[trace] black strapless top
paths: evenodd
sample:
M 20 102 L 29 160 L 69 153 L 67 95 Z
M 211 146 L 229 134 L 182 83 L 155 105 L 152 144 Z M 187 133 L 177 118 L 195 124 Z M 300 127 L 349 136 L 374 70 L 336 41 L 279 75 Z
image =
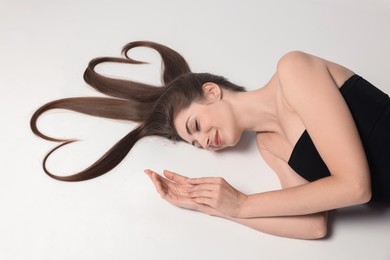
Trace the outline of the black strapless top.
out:
M 390 203 L 390 100 L 389 96 L 358 75 L 354 75 L 343 84 L 340 90 L 352 114 L 361 138 L 365 150 L 371 173 L 373 200 L 386 202 Z M 309 133 L 305 130 L 297 142 L 289 159 L 288 164 L 301 176 L 309 181 L 314 181 L 330 175 L 328 168 L 320 156 L 315 146 L 310 137 Z M 335 142 L 335 149 L 337 149 L 337 145 Z

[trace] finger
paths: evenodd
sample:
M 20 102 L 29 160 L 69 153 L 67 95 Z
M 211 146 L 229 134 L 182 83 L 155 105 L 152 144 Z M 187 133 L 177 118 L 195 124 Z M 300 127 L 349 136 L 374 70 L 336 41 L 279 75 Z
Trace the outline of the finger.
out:
M 164 178 L 162 176 L 155 172 L 151 170 L 148 169 L 144 171 L 152 180 L 153 181 L 160 181 Z
M 149 169 L 145 169 L 144 172 L 146 174 L 153 180 L 153 174 L 157 174 L 158 175 L 157 173 Z
M 208 206 L 197 203 L 192 199 L 183 199 L 178 203 L 174 205 L 181 207 L 182 208 L 193 210 L 200 211 L 201 211 L 201 209 Z
M 156 176 L 158 176 L 158 174 L 150 170 L 145 170 L 144 172 L 148 175 L 154 184 L 155 184 L 156 180 L 157 180 Z
M 166 195 L 166 193 L 162 185 L 160 178 L 160 176 L 156 173 L 150 170 L 145 170 L 145 172 L 151 179 L 156 189 L 156 190 L 162 197 Z
M 203 190 L 213 191 L 217 190 L 218 186 L 214 184 L 211 184 L 207 183 L 205 184 L 199 184 L 193 185 L 189 188 L 188 189 L 189 192 L 193 192 Z
M 163 184 L 160 179 L 158 175 L 154 173 L 153 176 L 157 192 L 159 193 L 161 197 L 165 199 L 167 194 L 166 189 L 164 189 Z
M 188 183 L 193 184 L 207 184 L 205 183 L 212 184 L 217 184 L 222 182 L 223 180 L 223 178 L 217 177 L 204 177 L 202 178 L 194 178 L 188 179 Z
M 144 171 L 147 176 L 148 174 L 148 176 L 152 182 L 154 186 L 156 186 L 155 179 L 153 177 L 153 172 L 149 170 L 146 170 Z
M 207 190 L 200 190 L 198 191 L 192 192 L 188 195 L 190 195 L 190 198 L 198 198 L 202 197 L 207 198 L 213 198 L 215 197 L 215 193 L 211 191 Z
M 213 204 L 214 200 L 213 199 L 205 197 L 201 197 L 197 198 L 194 198 L 193 200 L 198 203 L 201 204 L 207 205 L 214 208 L 214 202 Z
M 170 170 L 165 170 L 164 171 L 163 170 L 164 176 L 173 181 L 181 184 L 187 183 L 188 177 L 183 176 L 177 173 L 169 171 Z
M 146 174 L 151 178 L 152 176 L 151 177 L 152 171 L 148 169 L 145 169 L 144 172 Z
M 156 182 L 155 178 L 153 178 L 152 174 L 150 177 L 153 184 L 157 192 L 160 193 L 159 190 L 157 180 Z

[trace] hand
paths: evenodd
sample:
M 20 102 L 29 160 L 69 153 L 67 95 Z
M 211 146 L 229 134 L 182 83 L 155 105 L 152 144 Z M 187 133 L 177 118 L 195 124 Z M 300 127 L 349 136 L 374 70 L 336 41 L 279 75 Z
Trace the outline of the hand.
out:
M 234 188 L 222 178 L 218 177 L 210 177 L 208 178 L 199 178 L 187 179 L 187 183 L 193 185 L 187 188 L 189 188 L 190 197 L 196 202 L 202 204 L 207 205 L 228 216 L 234 217 L 238 217 L 242 203 L 246 200 L 247 196 Z
M 153 183 L 157 191 L 163 199 L 176 206 L 188 209 L 200 211 L 207 214 L 217 216 L 223 216 L 218 212 L 209 206 L 200 204 L 194 201 L 191 197 L 188 191 L 194 186 L 188 183 L 189 178 L 170 171 L 165 170 L 164 173 L 165 178 L 161 176 L 155 172 L 150 170 L 145 170 L 145 173 L 149 176 Z

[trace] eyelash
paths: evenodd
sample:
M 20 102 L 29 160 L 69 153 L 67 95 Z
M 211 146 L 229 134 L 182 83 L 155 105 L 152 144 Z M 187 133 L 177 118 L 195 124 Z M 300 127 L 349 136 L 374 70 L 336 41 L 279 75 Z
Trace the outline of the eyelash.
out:
M 200 127 L 198 122 L 199 121 L 195 120 L 195 129 L 198 133 L 200 131 Z M 194 146 L 198 148 L 202 149 L 202 146 L 196 141 L 195 141 L 191 144 Z

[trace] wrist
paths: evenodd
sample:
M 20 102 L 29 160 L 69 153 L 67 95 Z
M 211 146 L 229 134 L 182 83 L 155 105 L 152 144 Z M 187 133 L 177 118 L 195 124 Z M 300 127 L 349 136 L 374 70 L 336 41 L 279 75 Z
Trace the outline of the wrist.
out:
M 236 211 L 233 217 L 240 218 L 244 218 L 244 211 L 246 203 L 248 199 L 249 195 L 243 194 L 243 192 L 240 196 L 238 206 Z

